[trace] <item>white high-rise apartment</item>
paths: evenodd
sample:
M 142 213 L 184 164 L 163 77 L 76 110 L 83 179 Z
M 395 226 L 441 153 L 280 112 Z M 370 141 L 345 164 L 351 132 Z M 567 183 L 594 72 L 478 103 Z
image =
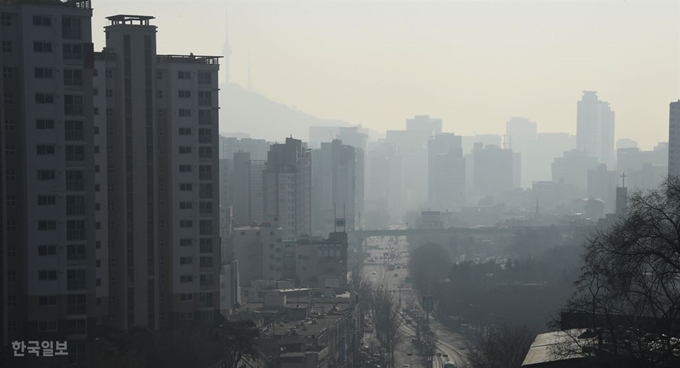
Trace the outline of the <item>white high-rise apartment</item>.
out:
M 106 193 L 97 192 L 97 162 L 93 153 L 97 146 L 92 105 L 93 92 L 92 77 L 94 69 L 91 30 L 92 11 L 90 1 L 50 2 L 32 2 L 0 1 L 0 67 L 3 73 L 0 88 L 0 279 L 3 296 L 0 303 L 2 350 L 11 356 L 1 355 L 0 366 L 44 366 L 47 362 L 35 356 L 12 358 L 11 341 L 68 340 L 68 356 L 55 356 L 48 362 L 51 366 L 62 367 L 72 364 L 87 364 L 89 335 L 107 312 L 107 294 L 105 285 L 97 284 L 102 272 L 97 266 L 107 264 L 106 233 L 98 230 L 107 226 L 100 222 L 101 206 L 106 206 Z
M 668 176 L 680 176 L 680 100 L 677 101 L 670 103 L 669 110 L 669 142 L 668 165 Z
M 106 29 L 106 49 L 97 55 L 105 80 L 106 105 L 95 107 L 106 115 L 108 191 L 110 199 L 109 213 L 110 291 L 111 322 L 123 328 L 141 325 L 151 328 L 212 324 L 218 305 L 220 263 L 218 188 L 218 109 L 217 105 L 218 57 L 187 55 L 156 55 L 156 27 L 150 23 L 152 16 L 117 15 L 107 18 L 110 22 Z
M 264 199 L 264 214 L 266 222 L 278 222 L 283 229 L 283 241 L 293 241 L 303 235 L 309 235 L 311 231 L 311 157 L 310 150 L 299 140 L 291 138 L 286 138 L 285 144 L 273 144 L 268 154 L 267 164 L 263 177 Z

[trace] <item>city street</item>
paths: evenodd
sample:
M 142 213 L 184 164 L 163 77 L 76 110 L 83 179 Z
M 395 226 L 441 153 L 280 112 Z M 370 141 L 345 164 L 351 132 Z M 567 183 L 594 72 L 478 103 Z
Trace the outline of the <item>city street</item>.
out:
M 420 304 L 416 293 L 406 281 L 408 274 L 408 253 L 400 253 L 407 250 L 408 245 L 405 238 L 400 239 L 385 237 L 374 237 L 367 240 L 370 256 L 374 261 L 364 263 L 363 270 L 365 276 L 377 287 L 385 288 L 394 294 L 396 299 L 400 304 L 400 309 L 414 303 Z M 433 368 L 443 367 L 446 361 L 451 360 L 461 366 L 464 361 L 465 340 L 461 335 L 451 332 L 431 316 L 430 324 L 437 337 L 437 350 L 442 356 L 435 356 L 433 360 Z M 416 335 L 415 326 L 406 322 L 402 314 L 402 321 L 401 328 L 404 334 L 403 342 L 396 352 L 395 367 L 399 368 L 406 364 L 413 368 L 423 367 L 427 368 L 425 357 L 420 357 L 412 342 Z M 388 251 L 399 255 L 397 259 L 387 260 L 383 257 Z M 397 265 L 394 270 L 388 270 L 388 264 L 391 261 Z M 369 249 L 377 245 L 378 249 Z

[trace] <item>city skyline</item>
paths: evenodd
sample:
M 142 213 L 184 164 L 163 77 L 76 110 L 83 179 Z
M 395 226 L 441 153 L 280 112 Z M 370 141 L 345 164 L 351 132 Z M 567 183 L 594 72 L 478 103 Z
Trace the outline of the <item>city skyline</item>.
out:
M 188 49 L 197 54 L 222 55 L 225 30 L 225 10 L 229 11 L 229 32 L 231 47 L 231 81 L 248 87 L 248 53 L 251 57 L 253 90 L 276 101 L 322 118 L 342 120 L 380 131 L 402 129 L 406 117 L 425 114 L 442 118 L 445 131 L 463 135 L 502 132 L 505 123 L 511 116 L 524 116 L 538 123 L 538 132 L 576 132 L 576 102 L 584 90 L 594 90 L 617 111 L 617 138 L 635 138 L 643 149 L 651 149 L 658 141 L 667 141 L 668 102 L 680 98 L 680 38 L 677 25 L 680 14 L 680 5 L 670 2 L 545 3 L 540 4 L 511 1 L 484 3 L 459 2 L 444 4 L 416 2 L 395 4 L 350 2 L 341 4 L 324 2 L 309 3 L 196 1 L 193 8 L 159 8 L 156 1 L 139 2 L 102 0 L 97 2 L 93 22 L 95 30 L 104 23 L 104 16 L 115 14 L 155 14 L 158 25 L 171 34 L 166 41 L 159 41 L 159 53 L 171 53 Z M 214 38 L 196 39 L 187 36 L 185 26 L 197 32 L 216 34 Z M 101 45 L 103 41 L 99 32 L 93 32 L 95 45 Z M 221 131 L 230 131 L 223 123 Z

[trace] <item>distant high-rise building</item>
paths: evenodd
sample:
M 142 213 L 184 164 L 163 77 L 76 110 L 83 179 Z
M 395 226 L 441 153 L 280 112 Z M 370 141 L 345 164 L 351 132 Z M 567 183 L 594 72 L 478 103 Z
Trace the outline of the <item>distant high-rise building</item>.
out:
M 107 272 L 96 267 L 108 264 L 106 222 L 107 197 L 105 180 L 101 178 L 107 169 L 105 158 L 92 153 L 107 149 L 98 145 L 106 131 L 99 120 L 95 123 L 93 105 L 93 81 L 94 67 L 90 1 L 45 2 L 1 1 L 0 5 L 2 46 L 0 58 L 4 81 L 0 86 L 0 178 L 0 283 L 3 292 L 0 307 L 0 327 L 2 335 L 1 367 L 88 366 L 89 345 L 98 322 L 108 313 Z M 68 356 L 56 356 L 46 359 L 33 356 L 12 357 L 12 342 L 44 341 L 68 341 Z
M 275 217 L 283 229 L 283 237 L 285 241 L 293 241 L 303 235 L 309 235 L 311 231 L 311 153 L 301 141 L 293 138 L 286 138 L 285 144 L 273 144 L 270 149 L 263 178 L 264 198 L 264 211 L 265 221 L 272 222 Z
M 509 191 L 513 189 L 517 174 L 515 170 L 515 154 L 509 149 L 504 149 L 493 145 L 485 146 L 481 143 L 475 143 L 472 154 L 474 162 L 474 186 L 481 196 L 489 196 L 498 197 L 503 191 Z
M 429 132 L 429 136 L 431 136 L 442 133 L 442 120 L 440 119 L 432 118 L 428 115 L 417 115 L 411 119 L 407 119 L 406 126 L 406 131 L 425 131 Z
M 312 235 L 321 236 L 335 231 L 336 219 L 343 219 L 345 223 L 343 227 L 349 231 L 354 231 L 357 220 L 357 201 L 356 184 L 357 166 L 356 148 L 344 144 L 339 140 L 335 140 L 329 143 L 321 143 L 321 148 L 312 150 L 312 231 Z
M 605 209 L 607 213 L 611 213 L 615 211 L 615 191 L 617 179 L 617 172 L 615 171 L 607 170 L 607 166 L 604 164 L 599 164 L 595 170 L 588 170 L 588 185 L 587 190 L 589 199 L 599 199 L 605 202 Z
M 428 146 L 428 205 L 431 210 L 438 211 L 452 211 L 460 208 L 465 205 L 465 159 L 462 154 L 462 137 L 454 135 L 453 133 L 442 133 L 436 135 L 430 139 Z
M 372 224 L 382 224 L 379 226 L 385 226 L 399 220 L 403 211 L 404 205 L 403 194 L 403 158 L 401 153 L 393 143 L 384 140 L 374 143 L 368 152 L 367 165 L 371 169 L 367 171 L 366 212 L 366 217 L 370 217 L 367 221 Z
M 585 195 L 588 187 L 588 172 L 597 169 L 598 163 L 597 158 L 591 156 L 581 151 L 573 150 L 564 153 L 563 157 L 559 157 L 555 159 L 551 166 L 552 170 L 552 182 L 559 183 L 572 184 L 582 191 L 581 195 Z
M 614 137 L 615 135 L 615 114 L 611 109 L 609 103 L 598 99 L 597 92 L 593 91 L 584 91 L 581 100 L 577 102 L 577 150 L 584 152 L 590 156 L 597 158 L 600 163 L 604 163 L 611 168 L 615 167 Z
M 156 27 L 150 24 L 151 16 L 118 15 L 107 18 L 105 51 L 97 54 L 98 70 L 105 78 L 106 105 L 96 107 L 107 116 L 109 195 L 109 244 L 110 256 L 116 260 L 110 271 L 110 290 L 113 297 L 109 301 L 112 322 L 122 328 L 141 326 L 152 328 L 213 325 L 215 312 L 219 311 L 220 231 L 218 200 L 219 191 L 218 148 L 218 81 L 219 57 L 187 55 L 156 55 Z
M 638 142 L 634 140 L 626 138 L 622 138 L 617 140 L 616 145 L 616 149 L 631 148 L 638 148 Z
M 533 122 L 526 118 L 520 117 L 512 117 L 506 124 L 506 148 L 510 148 L 514 152 L 519 154 L 524 158 L 525 162 L 533 162 L 533 149 L 536 143 L 537 137 L 537 123 Z M 531 187 L 531 184 L 539 175 L 540 168 L 536 165 L 519 165 L 516 169 L 520 171 L 521 183 L 516 187 Z
M 680 100 L 670 103 L 669 114 L 669 131 L 668 176 L 680 176 Z

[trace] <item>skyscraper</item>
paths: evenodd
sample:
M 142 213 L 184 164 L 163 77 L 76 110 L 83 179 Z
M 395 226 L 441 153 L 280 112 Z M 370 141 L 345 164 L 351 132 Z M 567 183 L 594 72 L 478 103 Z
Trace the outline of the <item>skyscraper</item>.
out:
M 597 158 L 600 163 L 604 163 L 610 168 L 615 167 L 615 153 L 614 149 L 615 135 L 615 115 L 608 102 L 600 101 L 595 91 L 584 91 L 581 100 L 577 102 L 577 150 L 587 153 L 589 156 Z
M 311 153 L 301 141 L 293 138 L 286 138 L 285 144 L 273 144 L 270 149 L 265 171 L 263 176 L 264 194 L 264 213 L 265 221 L 273 223 L 279 223 L 283 230 L 283 238 L 287 241 L 293 241 L 303 235 L 309 235 L 311 231 Z
M 112 259 L 109 284 L 112 296 L 109 301 L 112 322 L 122 328 L 141 326 L 153 328 L 212 324 L 215 310 L 219 309 L 219 277 L 220 267 L 218 191 L 218 57 L 187 55 L 156 55 L 156 27 L 150 24 L 152 16 L 117 15 L 108 18 L 106 50 L 98 55 L 106 89 L 106 105 L 95 107 L 101 111 L 106 111 L 108 150 L 109 236 L 109 251 Z
M 428 202 L 430 210 L 441 211 L 458 209 L 465 205 L 465 159 L 462 154 L 462 137 L 454 135 L 453 133 L 442 133 L 436 135 L 430 139 L 428 146 Z
M 669 110 L 669 142 L 668 165 L 668 176 L 680 176 L 680 100 L 677 101 L 670 103 Z
M 0 265 L 2 353 L 0 367 L 45 366 L 64 367 L 70 364 L 86 364 L 90 335 L 107 312 L 107 290 L 98 284 L 97 265 L 108 263 L 105 233 L 99 232 L 99 220 L 100 200 L 106 206 L 105 194 L 97 196 L 96 162 L 93 153 L 96 149 L 92 102 L 93 95 L 92 76 L 94 72 L 90 1 L 64 2 L 0 2 L 2 46 L 0 57 L 3 79 L 0 89 L 0 220 Z M 68 356 L 55 356 L 47 363 L 44 358 L 31 355 L 12 359 L 10 344 L 14 341 L 32 341 L 68 341 Z

